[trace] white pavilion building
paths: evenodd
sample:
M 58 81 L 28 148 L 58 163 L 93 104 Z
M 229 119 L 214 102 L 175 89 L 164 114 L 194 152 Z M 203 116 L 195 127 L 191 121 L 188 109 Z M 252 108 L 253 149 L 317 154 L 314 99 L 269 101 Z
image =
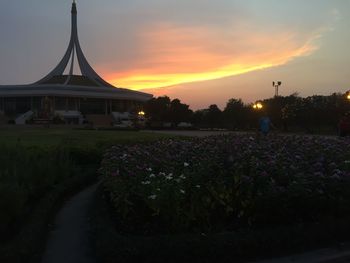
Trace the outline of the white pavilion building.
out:
M 136 113 L 142 109 L 142 105 L 153 97 L 151 94 L 115 87 L 104 80 L 98 75 L 90 65 L 84 55 L 79 42 L 77 26 L 77 8 L 75 0 L 72 5 L 71 16 L 72 21 L 70 41 L 66 52 L 62 59 L 59 63 L 50 73 L 40 80 L 32 84 L 26 85 L 10 85 L 0 86 L 0 121 L 9 120 L 18 124 L 24 124 L 34 120 L 51 120 L 59 116 L 67 123 L 81 124 L 85 120 L 93 122 L 112 122 L 114 116 L 121 112 Z M 75 58 L 82 75 L 74 75 Z

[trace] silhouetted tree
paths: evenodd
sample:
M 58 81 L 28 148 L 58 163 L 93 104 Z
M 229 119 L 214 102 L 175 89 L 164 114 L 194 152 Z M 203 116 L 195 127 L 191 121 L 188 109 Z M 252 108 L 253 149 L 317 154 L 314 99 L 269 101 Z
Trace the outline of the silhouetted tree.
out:
M 222 126 L 222 112 L 215 103 L 214 105 L 210 105 L 204 117 L 205 122 L 208 126 L 210 128 L 221 128 Z
M 161 127 L 163 124 L 163 122 L 167 121 L 169 112 L 170 105 L 171 101 L 169 97 L 165 96 L 161 96 L 163 97 L 153 98 L 146 103 L 145 106 L 145 110 L 146 116 L 148 119 L 151 127 Z
M 145 109 L 147 116 L 152 122 L 158 122 L 159 126 L 164 122 L 172 122 L 175 127 L 180 122 L 192 122 L 195 126 L 205 128 L 219 128 L 224 127 L 232 129 L 256 129 L 259 117 L 263 114 L 267 114 L 278 129 L 288 131 L 302 130 L 308 132 L 320 131 L 322 129 L 335 130 L 341 116 L 345 113 L 350 111 L 350 102 L 347 98 L 347 94 L 333 94 L 329 96 L 321 96 L 317 95 L 311 96 L 305 98 L 299 97 L 296 92 L 288 96 L 280 96 L 262 100 L 264 106 L 262 111 L 253 110 L 251 104 L 244 104 L 241 99 L 229 99 L 223 112 L 215 104 L 211 105 L 207 109 L 199 110 L 193 113 L 186 104 L 181 103 L 179 99 L 170 100 L 167 96 L 155 98 L 146 103 Z
M 231 129 L 235 129 L 244 127 L 245 125 L 245 121 L 247 117 L 247 110 L 244 104 L 241 99 L 236 100 L 238 99 L 231 98 L 227 103 L 225 108 L 223 112 L 223 119 L 226 127 Z
M 176 127 L 180 122 L 189 122 L 191 117 L 192 112 L 193 114 L 192 110 L 189 109 L 189 105 L 184 104 L 178 99 L 174 99 L 170 104 L 168 116 L 169 117 L 169 121 Z
M 191 121 L 196 127 L 200 128 L 204 128 L 206 126 L 205 123 L 205 114 L 207 113 L 207 109 L 201 109 L 203 110 L 198 110 L 193 113 L 191 119 Z
M 186 122 L 190 121 L 192 112 L 193 111 L 189 109 L 189 105 L 183 104 L 179 99 L 175 99 L 171 101 L 169 97 L 165 96 L 161 96 L 163 97 L 154 98 L 147 102 L 145 106 L 146 117 L 147 117 L 149 121 L 149 125 L 154 128 L 162 127 L 164 122 L 171 122 L 173 126 L 177 126 L 181 122 Z

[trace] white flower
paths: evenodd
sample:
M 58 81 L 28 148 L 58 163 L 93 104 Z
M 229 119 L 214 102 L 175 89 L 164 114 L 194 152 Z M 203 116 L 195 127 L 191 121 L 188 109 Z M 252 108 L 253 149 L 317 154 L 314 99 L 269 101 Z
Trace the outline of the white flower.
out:
M 183 194 L 187 193 L 184 191 L 186 190 L 181 189 L 180 188 L 180 193 Z
M 150 172 L 152 171 L 152 168 L 147 168 L 146 170 Z
M 172 180 L 173 179 L 173 175 L 171 172 L 169 175 L 165 176 L 166 180 Z
M 154 200 L 157 198 L 157 195 L 153 194 L 155 195 L 151 195 L 147 198 Z
M 183 174 L 178 178 L 185 179 L 186 179 L 186 178 Z
M 202 187 L 199 185 L 194 186 L 199 189 L 200 188 Z
M 150 178 L 154 178 L 155 177 L 155 173 L 154 175 L 153 173 L 149 175 Z
M 161 191 L 161 189 L 159 188 L 155 189 L 158 191 Z
M 189 165 L 189 163 L 185 162 L 184 163 L 184 167 L 188 167 Z
M 142 181 L 141 184 L 146 185 L 148 185 L 152 183 L 149 181 Z
M 167 180 L 172 180 L 173 178 L 173 177 L 169 175 L 164 178 Z

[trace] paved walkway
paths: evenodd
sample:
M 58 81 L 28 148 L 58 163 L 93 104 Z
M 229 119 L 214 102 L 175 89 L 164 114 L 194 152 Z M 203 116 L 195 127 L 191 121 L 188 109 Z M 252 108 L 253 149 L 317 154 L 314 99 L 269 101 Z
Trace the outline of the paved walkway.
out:
M 213 135 L 232 134 L 230 133 L 239 134 L 246 134 L 249 132 L 235 132 L 223 130 L 224 131 L 214 131 L 190 130 L 183 130 L 185 131 L 179 130 L 146 130 L 143 132 L 152 133 L 157 133 L 171 135 L 183 136 L 194 137 L 204 137 Z
M 42 263 L 95 263 L 93 252 L 89 249 L 93 246 L 89 243 L 91 230 L 89 222 L 89 209 L 94 197 L 95 191 L 96 193 L 97 183 L 81 192 L 68 201 L 57 215 L 54 224 L 54 229 L 50 232 L 45 252 L 43 258 Z
M 204 137 L 214 135 L 232 134 L 239 135 L 247 135 L 256 136 L 256 132 L 252 131 L 230 131 L 224 130 L 220 131 L 200 130 L 144 130 L 144 132 L 151 133 L 156 133 L 163 134 L 180 136 L 195 137 Z M 327 138 L 338 139 L 339 137 L 340 136 L 332 135 L 323 135 L 315 134 L 313 135 L 309 134 L 287 133 L 281 133 L 272 131 L 269 136 L 281 135 L 286 136 L 296 136 L 317 137 Z

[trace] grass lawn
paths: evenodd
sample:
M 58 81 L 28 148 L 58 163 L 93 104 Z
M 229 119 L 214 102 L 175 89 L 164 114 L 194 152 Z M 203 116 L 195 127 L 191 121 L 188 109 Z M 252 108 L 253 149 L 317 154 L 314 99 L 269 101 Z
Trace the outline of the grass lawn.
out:
M 168 135 L 134 131 L 114 131 L 92 130 L 83 130 L 64 128 L 22 128 L 12 127 L 10 128 L 0 128 L 0 145 L 14 145 L 19 143 L 23 146 L 37 146 L 41 147 L 54 146 L 66 146 L 91 147 L 99 145 L 110 145 L 114 143 L 123 143 L 155 140 L 161 138 L 168 138 L 174 136 Z

